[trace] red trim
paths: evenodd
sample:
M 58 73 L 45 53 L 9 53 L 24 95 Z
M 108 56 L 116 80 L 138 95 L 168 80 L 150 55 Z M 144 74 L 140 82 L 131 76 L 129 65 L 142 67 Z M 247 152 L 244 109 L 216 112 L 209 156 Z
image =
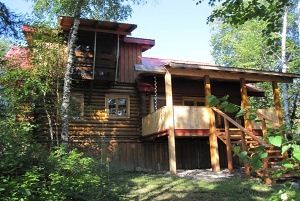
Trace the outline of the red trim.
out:
M 138 89 L 139 91 L 148 92 L 153 92 L 154 90 L 152 85 L 148 83 L 138 83 Z
M 144 140 L 145 139 L 150 139 L 154 140 L 153 139 L 167 135 L 169 135 L 169 129 L 166 129 L 162 130 L 158 132 L 154 133 L 144 136 L 142 136 Z
M 209 136 L 209 129 L 175 129 L 175 137 L 204 137 Z M 152 140 L 156 138 L 162 137 L 170 134 L 170 129 L 165 129 L 158 132 L 145 136 L 142 137 L 145 139 L 152 139 Z
M 22 27 L 22 31 L 25 32 L 32 32 L 32 33 L 36 31 L 36 28 L 26 25 L 23 25 Z
M 196 137 L 205 136 L 209 136 L 209 129 L 175 129 L 175 136 L 180 137 Z
M 141 44 L 145 45 L 154 46 L 155 44 L 155 40 L 149 39 L 138 38 L 130 37 L 125 37 L 124 40 L 124 42 L 133 43 Z

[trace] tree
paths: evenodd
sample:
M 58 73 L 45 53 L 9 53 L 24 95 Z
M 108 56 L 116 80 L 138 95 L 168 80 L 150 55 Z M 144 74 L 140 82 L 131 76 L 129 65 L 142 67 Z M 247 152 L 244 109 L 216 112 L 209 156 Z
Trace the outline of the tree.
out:
M 120 0 L 110 0 L 106 1 L 102 0 L 80 0 L 75 2 L 71 0 L 45 1 L 47 0 L 32 0 L 34 3 L 34 9 L 37 15 L 47 14 L 50 18 L 59 16 L 60 15 L 68 15 L 74 17 L 74 22 L 71 31 L 70 41 L 68 45 L 68 55 L 66 69 L 64 77 L 63 98 L 62 97 L 61 113 L 62 127 L 61 138 L 63 142 L 67 143 L 69 139 L 68 132 L 69 134 L 69 117 L 70 95 L 70 90 L 72 81 L 71 74 L 73 67 L 74 69 L 75 52 L 77 37 L 77 35 L 81 17 L 94 18 L 92 19 L 115 20 L 122 20 L 127 18 L 131 13 L 131 7 L 128 5 L 123 5 L 124 1 Z M 137 0 L 133 2 L 141 2 Z
M 292 17 L 288 24 L 289 30 L 286 35 L 285 43 L 281 43 L 281 34 L 275 33 L 268 36 L 263 33 L 263 30 L 267 24 L 264 21 L 255 19 L 250 20 L 239 26 L 234 26 L 229 24 L 218 22 L 213 22 L 211 44 L 213 48 L 212 51 L 212 55 L 216 63 L 216 64 L 226 66 L 233 66 L 256 69 L 282 71 L 281 63 L 282 55 L 282 49 L 281 44 L 287 44 L 285 45 L 286 52 L 293 55 L 293 60 L 290 60 L 289 71 L 292 72 L 299 72 L 299 60 L 297 59 L 299 56 L 299 50 L 297 47 L 297 39 L 294 37 L 296 29 L 293 28 Z M 296 89 L 297 87 L 297 81 L 296 83 L 288 85 L 288 94 L 286 94 L 288 107 L 291 121 L 297 116 L 298 93 Z M 265 91 L 266 95 L 263 99 L 255 99 L 255 107 L 268 107 L 273 104 L 271 87 L 267 84 L 263 83 L 258 83 L 257 86 Z M 274 42 L 274 44 L 269 44 L 268 39 L 271 35 Z
M 233 26 L 227 23 L 217 22 L 213 23 L 211 29 L 212 34 L 210 42 L 212 46 L 212 55 L 216 64 L 226 66 L 235 66 L 237 67 L 275 70 L 276 63 L 274 54 L 278 52 L 278 47 L 273 45 L 269 46 L 267 43 L 268 38 L 261 31 L 266 27 L 266 23 L 261 20 L 251 20 L 241 25 L 237 26 Z M 280 36 L 274 35 L 274 40 L 277 40 Z
M 284 10 L 285 6 L 291 1 L 287 0 L 246 0 L 248 1 L 242 0 L 209 0 L 208 3 L 210 6 L 214 6 L 217 3 L 222 2 L 221 6 L 216 8 L 208 18 L 208 22 L 212 22 L 217 19 L 222 20 L 222 22 L 228 23 L 234 25 L 239 25 L 244 23 L 249 20 L 257 18 L 266 21 L 267 25 L 264 31 L 268 34 L 274 32 L 281 30 L 281 19 L 284 14 Z M 201 3 L 205 0 L 199 0 L 197 4 Z
M 9 10 L 4 3 L 0 2 L 0 36 L 5 36 L 19 38 L 20 36 L 20 31 L 19 31 L 21 26 L 24 22 L 21 15 L 14 13 Z
M 296 66 L 300 64 L 297 58 L 299 55 L 299 24 L 295 23 L 296 19 L 299 19 L 299 12 L 296 16 L 297 10 L 295 6 L 299 1 L 258 1 L 252 0 L 248 1 L 238 0 L 233 1 L 223 1 L 222 6 L 217 7 L 209 18 L 210 21 L 218 20 L 218 23 L 223 23 L 237 30 L 246 29 L 250 28 L 249 34 L 233 33 L 236 37 L 239 42 L 236 44 L 227 44 L 227 50 L 223 52 L 223 56 L 219 56 L 219 60 L 227 57 L 227 61 L 222 63 L 222 65 L 228 65 L 228 60 L 230 60 L 231 64 L 244 67 L 249 65 L 257 69 L 257 65 L 251 65 L 268 57 L 269 63 L 260 63 L 260 65 L 266 67 L 264 70 L 268 69 L 281 71 L 282 72 L 299 72 Z M 300 94 L 296 91 L 290 91 L 296 87 L 288 84 L 282 84 L 284 117 L 287 128 L 291 128 L 293 126 L 293 122 L 292 118 L 295 118 L 297 111 L 297 98 Z M 247 23 L 255 21 L 258 20 L 265 26 L 263 28 L 255 29 L 255 27 L 246 27 Z M 258 35 L 256 40 L 249 40 L 250 32 L 254 32 Z M 229 53 L 228 51 L 230 46 L 234 46 L 234 51 Z M 289 58 L 293 58 L 293 64 L 289 65 Z M 257 55 L 256 59 L 250 55 L 252 53 Z M 217 1 L 208 1 L 211 5 Z M 243 39 L 249 42 L 248 44 L 244 43 Z M 260 52 L 254 51 L 260 49 L 257 47 L 261 47 Z M 245 55 L 244 59 L 239 55 Z M 216 45 L 214 49 L 219 49 Z M 298 26 L 298 30 L 294 29 Z M 258 39 L 259 43 L 255 43 Z M 262 43 L 261 38 L 264 38 Z M 281 51 L 278 50 L 280 46 Z M 221 51 L 217 53 L 220 55 Z M 276 5 L 276 9 L 273 7 Z M 218 45 L 223 49 L 222 46 Z M 215 53 L 218 51 L 214 50 Z

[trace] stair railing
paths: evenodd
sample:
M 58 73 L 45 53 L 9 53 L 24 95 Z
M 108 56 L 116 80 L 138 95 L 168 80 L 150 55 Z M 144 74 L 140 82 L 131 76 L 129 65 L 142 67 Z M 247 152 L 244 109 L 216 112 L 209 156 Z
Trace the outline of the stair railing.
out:
M 264 146 L 266 147 L 270 146 L 268 144 L 264 142 L 264 140 L 260 137 L 256 136 L 253 132 L 248 130 L 242 126 L 237 122 L 230 117 L 226 114 L 220 110 L 214 107 L 211 108 L 211 109 L 220 115 L 225 119 L 231 123 L 243 132 L 251 137 L 256 140 L 259 144 Z
M 226 114 L 220 110 L 214 107 L 210 108 L 215 112 L 222 116 L 224 119 L 225 132 L 226 148 L 228 164 L 228 170 L 230 174 L 231 172 L 232 174 L 233 170 L 232 149 L 231 140 L 229 132 L 229 122 L 231 123 L 238 128 L 241 132 L 241 140 L 242 150 L 247 152 L 248 154 L 248 149 L 247 147 L 245 134 L 249 136 L 253 139 L 257 141 L 260 145 L 267 147 L 268 147 L 268 144 L 260 137 L 256 136 L 253 132 L 248 130 L 241 125 Z M 250 168 L 249 164 L 245 161 L 244 163 L 246 175 L 248 177 L 250 177 Z M 267 165 L 268 160 L 267 159 L 263 161 L 263 168 L 267 168 L 266 163 Z M 264 172 L 267 172 L 267 169 L 263 169 Z
M 267 148 L 271 148 L 263 139 L 263 138 L 256 136 L 254 132 L 248 130 L 241 125 L 226 114 L 220 110 L 214 107 L 210 108 L 215 112 L 222 116 L 224 118 L 224 122 L 225 138 L 227 154 L 228 164 L 228 169 L 231 174 L 233 170 L 232 157 L 232 151 L 231 138 L 229 132 L 229 122 L 231 123 L 241 131 L 241 142 L 242 150 L 248 152 L 248 149 L 246 143 L 245 134 L 249 136 L 253 139 L 258 142 L 258 144 L 263 146 Z M 261 127 L 264 138 L 267 134 L 266 123 L 266 121 L 272 122 L 275 127 L 279 128 L 280 124 L 271 119 L 265 115 L 257 111 L 256 114 L 262 121 L 261 122 L 262 126 Z M 268 164 L 269 158 L 267 157 L 262 160 L 263 163 L 262 172 L 263 173 L 259 175 L 265 177 L 265 183 L 267 184 L 271 184 L 272 182 L 268 174 L 268 168 L 269 170 Z M 249 165 L 245 163 L 246 173 L 247 176 L 250 176 L 250 172 Z

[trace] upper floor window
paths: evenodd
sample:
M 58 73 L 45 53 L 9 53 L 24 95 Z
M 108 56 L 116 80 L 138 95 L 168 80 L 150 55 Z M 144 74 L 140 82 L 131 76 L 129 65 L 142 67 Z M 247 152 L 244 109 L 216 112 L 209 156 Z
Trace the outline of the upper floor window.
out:
M 205 106 L 205 98 L 191 97 L 183 97 L 183 105 L 186 106 Z
M 111 94 L 107 94 L 105 97 L 105 107 L 108 112 L 109 116 L 116 117 L 129 117 L 130 115 L 130 100 L 129 95 L 123 95 Z
M 70 115 L 73 120 L 76 120 L 82 118 L 84 115 L 84 97 L 83 93 L 71 92 L 70 99 Z

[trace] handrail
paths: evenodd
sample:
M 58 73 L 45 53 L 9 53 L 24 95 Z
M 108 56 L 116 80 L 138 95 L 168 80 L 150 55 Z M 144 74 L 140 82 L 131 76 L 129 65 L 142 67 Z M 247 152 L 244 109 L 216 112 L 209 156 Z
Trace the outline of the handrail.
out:
M 270 122 L 274 123 L 275 126 L 279 128 L 280 126 L 281 125 L 277 122 L 276 122 L 265 115 L 257 111 L 254 113 L 259 116 L 261 118 Z
M 264 142 L 260 137 L 254 136 L 256 135 L 252 133 L 254 132 L 249 131 L 242 126 L 230 117 L 220 110 L 214 107 L 211 107 L 212 110 L 216 112 L 222 116 L 227 120 L 232 123 L 232 124 L 238 128 L 243 132 L 250 136 L 262 145 L 266 147 L 270 146 Z

